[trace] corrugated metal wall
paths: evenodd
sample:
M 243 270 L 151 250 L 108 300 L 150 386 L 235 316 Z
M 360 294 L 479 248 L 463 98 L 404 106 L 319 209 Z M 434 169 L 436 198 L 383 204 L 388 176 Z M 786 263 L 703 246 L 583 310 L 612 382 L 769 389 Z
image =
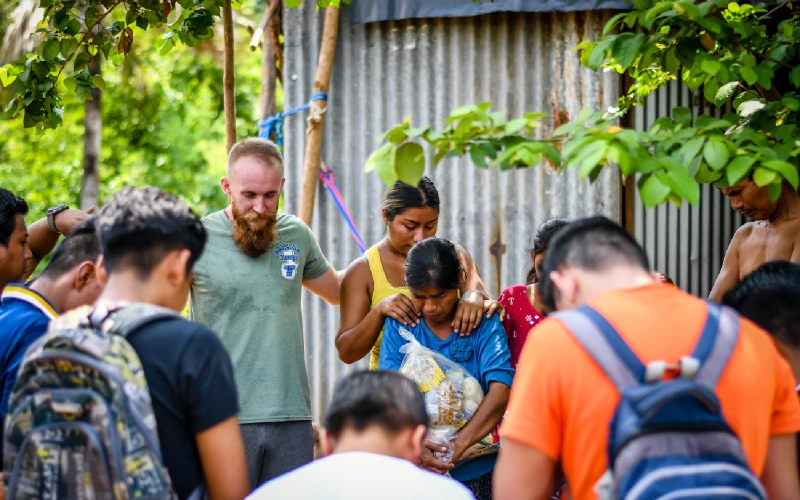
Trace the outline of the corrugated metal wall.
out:
M 533 14 L 495 14 L 471 18 L 427 19 L 350 25 L 346 6 L 342 15 L 325 128 L 323 157 L 333 168 L 343 195 L 368 246 L 380 240 L 384 230 L 378 213 L 384 188 L 375 174 L 363 174 L 363 165 L 371 151 L 379 147 L 381 133 L 411 115 L 415 124 L 441 126 L 448 114 L 458 106 L 492 100 L 495 109 L 508 110 L 512 117 L 530 111 L 565 112 L 573 118 L 585 104 L 602 109 L 614 103 L 619 94 L 619 78 L 582 69 L 575 53 L 569 50 L 584 38 L 598 36 L 612 12 Z M 593 186 L 580 182 L 575 171 L 556 176 L 545 167 L 507 172 L 480 170 L 466 160 L 444 162 L 435 172 L 429 172 L 438 187 L 442 203 L 439 235 L 462 242 L 475 257 L 487 286 L 493 294 L 524 279 L 528 258 L 524 250 L 535 227 L 551 216 L 576 217 L 601 213 L 619 219 L 620 177 L 609 170 Z M 333 341 L 338 327 L 338 310 L 306 292 L 304 299 L 304 323 L 307 359 L 316 418 L 322 414 L 336 380 L 352 369 L 339 361 Z M 312 91 L 324 13 L 316 13 L 312 2 L 304 2 L 302 8 L 284 10 L 285 56 L 284 82 L 286 110 L 307 101 Z M 320 187 L 312 226 L 323 250 L 335 268 L 342 269 L 361 254 L 327 193 Z M 286 208 L 291 214 L 298 211 L 305 138 L 305 115 L 288 117 L 285 126 L 285 153 L 287 169 Z
M 685 204 L 679 209 L 670 203 L 646 211 L 637 190 L 635 196 L 633 229 L 635 236 L 646 249 L 654 268 L 668 275 L 682 288 L 688 292 L 703 297 L 707 297 L 719 271 L 728 245 L 735 231 L 744 221 L 742 216 L 731 209 L 729 201 L 718 189 L 711 185 L 702 185 L 699 205 L 695 207 Z M 702 87 L 693 93 L 682 82 L 675 81 L 648 97 L 645 104 L 636 108 L 633 118 L 636 130 L 644 130 L 660 117 L 667 115 L 674 106 L 685 106 L 695 109 L 695 115 L 700 111 L 721 115 L 719 111 L 709 106 L 703 97 Z

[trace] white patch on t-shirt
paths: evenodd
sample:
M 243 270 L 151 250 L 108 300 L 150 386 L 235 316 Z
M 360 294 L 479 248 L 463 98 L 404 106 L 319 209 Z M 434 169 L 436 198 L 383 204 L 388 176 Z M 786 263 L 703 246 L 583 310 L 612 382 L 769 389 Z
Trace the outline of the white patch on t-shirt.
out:
M 263 485 L 249 496 L 247 500 L 365 500 L 386 499 L 421 500 L 426 499 L 475 500 L 470 491 L 456 480 L 424 470 L 405 460 L 378 454 L 362 452 L 347 452 L 328 456 L 279 477 Z

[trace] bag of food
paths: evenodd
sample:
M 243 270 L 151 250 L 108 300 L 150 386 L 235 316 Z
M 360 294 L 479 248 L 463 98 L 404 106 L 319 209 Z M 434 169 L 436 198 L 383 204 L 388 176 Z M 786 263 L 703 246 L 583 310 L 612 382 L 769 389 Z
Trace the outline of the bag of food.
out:
M 427 412 L 430 420 L 430 426 L 426 438 L 432 442 L 447 448 L 447 452 L 437 452 L 433 454 L 443 463 L 449 463 L 453 456 L 453 443 L 458 432 L 473 416 L 485 396 L 478 380 L 473 377 L 461 366 L 439 353 L 421 345 L 409 330 L 401 327 L 398 334 L 409 343 L 402 346 L 399 351 L 405 355 L 400 367 L 400 372 L 415 382 L 424 394 Z M 497 451 L 499 447 L 499 437 L 496 430 L 469 448 L 458 461 L 461 461 Z

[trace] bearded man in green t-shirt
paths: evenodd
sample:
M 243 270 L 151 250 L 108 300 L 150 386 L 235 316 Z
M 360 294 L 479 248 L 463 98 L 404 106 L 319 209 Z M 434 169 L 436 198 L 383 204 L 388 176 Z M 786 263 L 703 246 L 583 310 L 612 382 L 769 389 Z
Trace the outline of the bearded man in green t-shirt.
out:
M 202 257 L 195 267 L 191 296 L 192 318 L 208 326 L 219 335 L 232 359 L 241 408 L 239 418 L 247 456 L 249 476 L 254 487 L 313 460 L 313 433 L 311 419 L 310 390 L 304 358 L 301 307 L 301 294 L 303 286 L 335 306 L 339 304 L 341 274 L 334 271 L 322 253 L 314 235 L 306 224 L 293 215 L 277 213 L 279 200 L 284 184 L 282 155 L 275 143 L 259 138 L 249 138 L 234 145 L 229 154 L 226 177 L 221 180 L 222 188 L 229 198 L 230 206 L 201 219 L 208 233 L 208 243 Z

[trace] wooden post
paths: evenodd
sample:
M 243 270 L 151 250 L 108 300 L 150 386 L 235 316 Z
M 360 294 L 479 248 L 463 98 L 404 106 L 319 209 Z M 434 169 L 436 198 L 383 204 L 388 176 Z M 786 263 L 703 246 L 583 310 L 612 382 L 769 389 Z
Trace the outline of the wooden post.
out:
M 224 76 L 223 80 L 224 94 L 224 108 L 226 127 L 226 148 L 229 152 L 237 140 L 236 133 L 236 121 L 235 94 L 234 90 L 235 86 L 234 64 L 233 29 L 231 0 L 227 0 L 222 11 L 224 35 Z
M 271 4 L 256 32 L 251 40 L 251 50 L 254 50 L 261 43 L 262 55 L 261 62 L 262 70 L 261 93 L 261 121 L 265 120 L 276 113 L 275 95 L 277 75 L 275 47 L 271 36 L 267 37 L 264 32 L 269 26 L 272 23 L 279 6 L 281 5 L 280 0 L 272 0 Z
M 306 143 L 299 217 L 310 227 L 312 219 L 317 185 L 324 125 L 324 112 L 327 108 L 327 102 L 321 101 L 312 101 L 306 136 Z M 329 89 L 338 34 L 339 16 L 339 9 L 334 7 L 327 7 L 316 74 L 313 91 L 327 93 Z

